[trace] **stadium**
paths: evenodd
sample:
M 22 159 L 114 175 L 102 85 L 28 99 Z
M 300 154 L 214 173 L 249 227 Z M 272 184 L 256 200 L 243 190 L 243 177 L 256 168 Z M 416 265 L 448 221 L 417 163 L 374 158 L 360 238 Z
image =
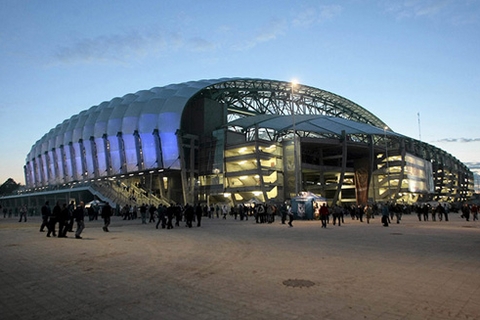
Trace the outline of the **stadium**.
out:
M 30 207 L 40 207 L 44 201 L 103 200 L 122 206 L 133 201 L 152 204 L 169 203 L 226 203 L 232 205 L 250 202 L 266 202 L 281 203 L 303 192 L 310 192 L 327 199 L 328 204 L 364 204 L 370 202 L 393 202 L 409 204 L 432 201 L 463 202 L 473 195 L 474 174 L 454 156 L 430 144 L 396 133 L 384 122 L 366 109 L 339 95 L 309 86 L 290 82 L 247 78 L 223 78 L 187 82 L 144 90 L 107 101 L 83 111 L 59 124 L 35 143 L 28 154 L 24 168 L 26 187 L 21 194 L 2 198 L 2 203 L 11 207 L 27 202 Z

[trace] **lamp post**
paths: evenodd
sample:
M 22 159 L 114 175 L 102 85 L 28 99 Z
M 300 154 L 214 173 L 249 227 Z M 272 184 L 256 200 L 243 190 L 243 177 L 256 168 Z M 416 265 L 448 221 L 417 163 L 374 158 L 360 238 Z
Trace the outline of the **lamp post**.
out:
M 291 92 L 290 96 L 291 108 L 292 117 L 293 125 L 293 133 L 294 155 L 294 161 L 295 191 L 295 195 L 296 197 L 299 193 L 298 186 L 298 180 L 299 175 L 298 168 L 297 151 L 296 132 L 296 125 L 295 114 L 293 96 L 294 92 L 294 88 L 297 82 L 296 80 L 292 80 L 291 85 Z
M 389 127 L 385 126 L 384 129 L 385 148 L 385 156 L 387 172 L 387 176 L 388 194 L 388 199 L 390 199 L 390 180 L 389 171 L 388 146 L 386 132 L 388 128 Z

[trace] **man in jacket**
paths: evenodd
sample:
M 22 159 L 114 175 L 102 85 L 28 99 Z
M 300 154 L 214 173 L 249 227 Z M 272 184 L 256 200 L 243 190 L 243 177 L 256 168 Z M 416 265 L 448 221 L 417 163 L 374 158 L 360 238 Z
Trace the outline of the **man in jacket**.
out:
M 56 204 L 53 209 L 53 210 L 50 215 L 48 223 L 48 228 L 47 237 L 51 237 L 50 236 L 52 233 L 55 238 L 56 234 L 56 224 L 61 214 L 61 208 L 60 203 L 58 200 Z
M 75 220 L 77 224 L 77 228 L 75 234 L 75 238 L 78 239 L 82 239 L 81 234 L 83 230 L 85 227 L 84 221 L 85 211 L 85 206 L 83 201 L 82 200 L 75 210 L 73 214 Z
M 108 227 L 110 224 L 112 213 L 112 208 L 108 202 L 107 202 L 105 206 L 102 208 L 101 215 L 104 221 L 103 231 L 108 232 L 109 232 Z
M 42 207 L 41 210 L 42 219 L 42 223 L 40 228 L 40 232 L 44 232 L 44 228 L 47 227 L 48 230 L 48 221 L 49 217 L 51 214 L 51 210 L 49 204 L 49 202 L 48 199 Z

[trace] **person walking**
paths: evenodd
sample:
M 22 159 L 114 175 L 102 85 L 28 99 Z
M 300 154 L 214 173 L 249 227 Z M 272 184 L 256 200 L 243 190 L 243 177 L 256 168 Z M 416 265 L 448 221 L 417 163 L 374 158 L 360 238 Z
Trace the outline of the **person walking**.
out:
M 162 229 L 165 229 L 166 225 L 166 209 L 165 205 L 161 204 L 160 204 L 157 209 L 158 220 L 156 225 L 156 229 L 158 229 L 159 225 L 161 224 Z
M 85 206 L 83 201 L 80 201 L 80 203 L 75 210 L 73 214 L 75 220 L 77 224 L 77 226 L 75 234 L 75 238 L 78 239 L 82 239 L 81 234 L 83 230 L 85 227 L 84 221 L 85 213 Z
M 287 213 L 289 218 L 289 222 L 288 223 L 289 227 L 293 227 L 293 223 L 294 217 L 291 206 L 289 205 L 287 205 Z
M 398 224 L 399 224 L 403 215 L 403 213 L 401 208 L 397 207 L 395 212 L 396 222 Z
M 477 205 L 473 204 L 471 207 L 471 214 L 472 212 L 473 221 L 478 220 L 478 213 L 479 209 L 478 209 Z
M 325 203 L 323 203 L 320 209 L 320 217 L 322 225 L 322 228 L 327 228 L 327 223 L 329 212 L 328 208 Z
M 56 224 L 61 214 L 61 207 L 59 202 L 58 200 L 52 211 L 49 217 L 48 224 L 48 231 L 46 236 L 48 237 L 52 234 L 55 238 L 56 234 Z
M 145 203 L 141 205 L 140 210 L 141 217 L 142 221 L 142 224 L 146 224 L 147 223 L 146 220 L 147 210 L 147 206 Z
M 439 203 L 435 209 L 436 212 L 438 216 L 439 221 L 443 221 L 444 209 L 441 203 Z
M 167 221 L 167 229 L 173 229 L 173 219 L 175 214 L 175 210 L 173 202 L 167 209 L 166 211 Z
M 59 238 L 65 238 L 68 236 L 66 235 L 68 228 L 68 223 L 69 215 L 68 208 L 66 203 L 65 202 L 62 206 L 62 208 L 59 216 L 58 219 L 59 226 L 58 235 Z
M 103 231 L 108 232 L 109 232 L 108 227 L 110 225 L 112 213 L 112 208 L 109 203 L 108 201 L 105 206 L 102 208 L 101 213 L 101 217 L 103 218 L 104 222 Z
M 433 222 L 437 221 L 436 220 L 436 212 L 435 208 L 431 207 L 431 217 Z
M 149 223 L 155 223 L 155 215 L 156 209 L 155 205 L 151 204 L 148 210 L 149 212 L 150 217 L 149 218 Z
M 422 217 L 423 208 L 419 206 L 416 207 L 417 216 L 419 221 L 422 221 L 421 217 Z
M 43 206 L 41 207 L 42 223 L 39 231 L 43 233 L 46 226 L 48 230 L 48 221 L 49 217 L 51 214 L 51 210 L 49 205 L 49 201 L 47 200 Z
M 175 226 L 179 227 L 183 217 L 183 210 L 180 204 L 177 204 L 175 207 Z
M 462 211 L 462 215 L 461 217 L 466 219 L 466 221 L 469 221 L 470 217 L 470 208 L 468 204 L 464 204 L 461 210 Z
M 430 208 L 429 204 L 425 204 L 423 207 L 423 221 L 428 221 L 428 219 Z
M 364 209 L 365 214 L 367 222 L 368 225 L 369 223 L 369 222 L 373 214 L 373 212 L 372 207 L 368 204 L 367 204 Z
M 361 205 L 358 205 L 355 210 L 356 210 L 357 219 L 361 220 L 359 221 L 362 222 L 363 222 L 364 208 L 363 209 Z
M 388 224 L 389 218 L 389 209 L 388 204 L 383 204 L 382 207 L 382 217 L 381 222 L 382 222 L 384 227 L 388 227 L 390 225 Z
M 25 223 L 26 221 L 27 223 L 27 209 L 26 205 L 22 205 L 20 208 L 19 213 L 20 213 L 20 217 L 19 222 L 23 221 L 22 220 L 23 217 Z
M 444 204 L 443 210 L 444 218 L 445 216 L 445 221 L 448 222 L 449 220 L 448 213 L 449 215 L 449 207 L 448 209 L 447 204 Z
M 201 222 L 202 216 L 203 211 L 200 205 L 201 204 L 198 204 L 196 209 L 195 212 L 196 217 L 197 227 L 200 227 L 201 226 Z
M 281 216 L 281 224 L 286 224 L 286 220 L 288 212 L 287 209 L 287 205 L 284 203 L 283 203 L 280 208 Z
M 341 216 L 342 210 L 343 210 L 341 206 L 337 205 L 336 204 L 333 208 L 333 225 L 336 225 L 337 220 L 338 222 L 338 226 L 341 226 Z M 362 222 L 362 219 L 361 220 Z
M 72 200 L 68 206 L 68 213 L 67 230 L 69 232 L 73 232 L 74 219 L 73 214 L 73 213 L 75 209 L 75 202 Z
M 192 223 L 194 218 L 195 212 L 194 207 L 188 204 L 185 207 L 185 213 L 186 225 L 188 228 L 192 228 Z
M 222 208 L 222 213 L 223 219 L 226 219 L 228 213 L 228 209 L 226 205 L 223 205 Z

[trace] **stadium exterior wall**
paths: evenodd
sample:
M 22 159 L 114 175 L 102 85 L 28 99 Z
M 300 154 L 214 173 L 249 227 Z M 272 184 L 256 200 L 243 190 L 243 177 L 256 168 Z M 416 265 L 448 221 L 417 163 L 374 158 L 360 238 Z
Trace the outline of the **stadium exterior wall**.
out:
M 24 168 L 26 185 L 29 192 L 103 180 L 137 184 L 169 201 L 182 202 L 227 202 L 235 204 L 257 198 L 266 201 L 282 202 L 295 195 L 295 190 L 319 192 L 333 202 L 398 201 L 408 202 L 425 201 L 466 201 L 473 193 L 473 173 L 455 157 L 434 146 L 393 132 L 384 122 L 364 108 L 345 98 L 320 89 L 281 81 L 243 78 L 224 78 L 186 82 L 144 90 L 105 102 L 85 110 L 56 126 L 35 143 L 27 156 Z M 428 168 L 416 174 L 419 165 L 414 159 L 424 160 L 431 168 L 432 187 L 414 191 L 410 186 L 415 179 L 420 185 L 428 182 Z M 299 160 L 293 176 L 286 161 Z

